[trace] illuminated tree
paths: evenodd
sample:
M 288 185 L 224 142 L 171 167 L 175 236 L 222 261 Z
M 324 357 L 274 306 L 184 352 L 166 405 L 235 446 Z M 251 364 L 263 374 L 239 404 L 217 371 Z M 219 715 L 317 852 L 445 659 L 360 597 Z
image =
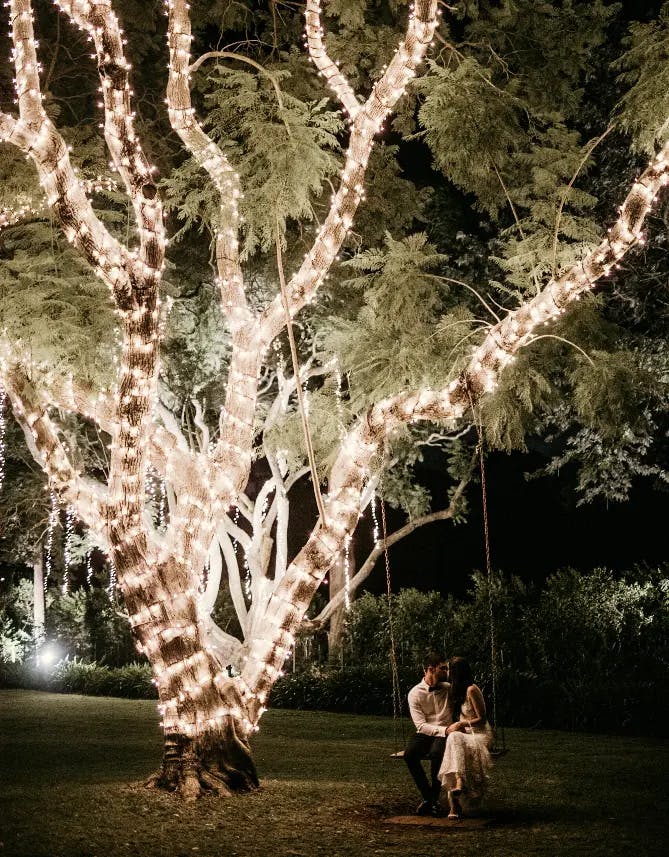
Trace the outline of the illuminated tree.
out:
M 159 290 L 165 255 L 162 197 L 135 126 L 123 36 L 109 0 L 58 2 L 60 9 L 91 36 L 100 77 L 105 141 L 135 215 L 138 243 L 134 248 L 117 239 L 98 217 L 72 164 L 66 143 L 43 107 L 31 7 L 29 0 L 9 0 L 19 117 L 0 113 L 0 140 L 21 149 L 34 164 L 48 203 L 68 240 L 110 291 L 122 336 L 121 359 L 112 389 L 102 391 L 77 378 L 51 379 L 38 387 L 30 354 L 17 341 L 2 341 L 2 381 L 32 453 L 43 466 L 51 483 L 113 559 L 138 649 L 149 657 L 159 694 L 165 735 L 164 763 L 154 782 L 192 799 L 205 787 L 221 793 L 256 786 L 257 778 L 249 743 L 312 597 L 345 546 L 371 496 L 390 441 L 408 425 L 434 424 L 455 430 L 485 396 L 494 391 L 505 368 L 536 335 L 536 329 L 557 319 L 640 239 L 642 222 L 669 175 L 669 148 L 663 149 L 632 187 L 607 238 L 489 328 L 446 386 L 395 391 L 371 405 L 344 430 L 326 477 L 327 489 L 319 499 L 320 518 L 297 555 L 290 561 L 282 537 L 278 539 L 273 575 L 267 574 L 271 547 L 264 500 L 277 520 L 285 513 L 286 468 L 279 455 L 268 451 L 271 475 L 251 506 L 243 493 L 249 479 L 267 351 L 317 295 L 341 248 L 364 194 L 366 170 L 376 135 L 413 77 L 433 38 L 438 20 L 437 0 L 416 0 L 404 38 L 366 100 L 362 102 L 328 53 L 323 37 L 320 0 L 306 3 L 306 40 L 310 57 L 350 120 L 341 178 L 314 241 L 295 272 L 284 281 L 280 222 L 275 230 L 279 287 L 267 305 L 258 309 L 249 299 L 241 265 L 239 201 L 244 190 L 225 150 L 197 120 L 191 101 L 191 26 L 187 2 L 167 0 L 170 67 L 166 94 L 170 122 L 189 154 L 209 178 L 208 199 L 214 200 L 216 281 L 229 339 L 229 363 L 225 395 L 215 438 L 196 409 L 190 444 L 170 411 L 159 403 L 157 379 L 165 318 Z M 111 445 L 107 482 L 82 473 L 52 413 L 70 411 L 109 434 Z M 241 642 L 218 630 L 209 618 L 224 559 L 229 572 L 234 568 L 232 537 L 247 544 L 253 599 L 249 608 L 240 589 L 241 575 L 227 576 L 245 637 Z M 166 482 L 169 515 L 155 527 L 144 495 L 150 467 Z M 233 508 L 259 520 L 252 539 L 234 522 Z M 278 384 L 277 403 L 301 389 L 302 377 Z M 239 675 L 229 675 L 228 662 L 239 666 Z M 202 594 L 205 565 L 212 560 Z

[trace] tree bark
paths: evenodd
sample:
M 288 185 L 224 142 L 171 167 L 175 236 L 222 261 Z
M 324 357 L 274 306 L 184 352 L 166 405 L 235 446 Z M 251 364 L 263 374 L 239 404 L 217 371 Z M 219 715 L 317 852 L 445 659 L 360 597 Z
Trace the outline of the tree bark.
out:
M 199 610 L 197 589 L 191 586 L 192 570 L 189 563 L 172 557 L 152 565 L 149 557 L 138 557 L 130 568 L 125 563 L 127 552 L 117 554 L 117 570 L 138 650 L 146 655 L 150 662 L 159 696 L 164 734 L 164 752 L 161 770 L 149 780 L 149 785 L 177 792 L 187 800 L 194 800 L 204 791 L 226 794 L 258 787 L 258 778 L 248 739 L 255 727 L 248 715 L 247 698 L 253 693 L 228 674 L 207 642 L 208 617 Z
M 159 772 L 149 779 L 147 785 L 176 793 L 187 801 L 195 800 L 206 792 L 222 795 L 252 790 L 259 786 L 258 775 L 249 744 L 241 724 L 229 715 L 223 724 L 204 729 L 195 737 L 176 731 L 165 733 L 162 765 Z
M 35 644 L 37 654 L 44 640 L 45 628 L 45 603 L 44 580 L 44 569 L 42 544 L 40 540 L 39 545 L 34 557 L 33 564 L 33 591 L 34 595 L 33 618 L 33 635 Z
M 331 613 L 328 628 L 328 659 L 331 664 L 339 664 L 346 619 L 346 605 L 345 600 Z M 329 572 L 329 594 L 330 600 L 340 592 L 346 589 L 346 563 L 344 555 L 340 555 Z

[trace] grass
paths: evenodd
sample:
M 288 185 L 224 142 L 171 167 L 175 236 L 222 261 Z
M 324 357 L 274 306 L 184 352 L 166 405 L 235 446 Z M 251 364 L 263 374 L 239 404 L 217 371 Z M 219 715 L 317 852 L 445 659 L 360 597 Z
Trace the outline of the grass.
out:
M 667 782 L 669 747 L 658 740 L 508 729 L 509 754 L 498 762 L 484 810 L 495 822 L 484 830 L 439 830 L 394 827 L 384 822 L 386 816 L 412 811 L 418 799 L 404 765 L 388 758 L 394 747 L 392 720 L 381 718 L 276 710 L 267 714 L 253 743 L 263 787 L 259 792 L 223 800 L 206 797 L 193 805 L 180 805 L 173 796 L 142 789 L 141 783 L 159 764 L 161 745 L 154 702 L 50 694 L 24 691 L 0 691 L 0 857 L 233 857 L 368 856 L 376 854 L 418 857 L 442 857 L 452 851 L 460 857 L 506 857 L 552 855 L 603 857 L 666 854 Z

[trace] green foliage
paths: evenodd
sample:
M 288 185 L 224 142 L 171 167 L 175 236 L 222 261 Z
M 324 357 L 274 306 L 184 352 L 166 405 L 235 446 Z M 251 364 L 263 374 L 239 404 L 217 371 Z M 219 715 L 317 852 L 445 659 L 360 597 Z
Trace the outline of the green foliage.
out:
M 576 187 L 575 180 L 588 164 L 587 152 L 591 144 L 582 149 L 579 143 L 579 135 L 559 122 L 536 134 L 528 153 L 519 152 L 513 160 L 513 168 L 517 173 L 507 190 L 518 221 L 502 233 L 502 253 L 494 259 L 506 274 L 506 282 L 516 288 L 520 297 L 534 293 L 556 271 L 568 269 L 600 240 L 600 227 L 589 214 L 596 202 L 595 197 Z
M 618 104 L 618 114 L 623 128 L 631 135 L 634 147 L 638 151 L 653 154 L 657 146 L 666 142 L 669 120 L 669 3 L 664 3 L 656 20 L 646 23 L 634 22 L 630 28 L 630 34 L 626 41 L 626 52 L 614 65 L 620 72 L 619 83 L 629 87 Z
M 74 371 L 81 380 L 94 381 L 103 367 L 107 370 L 115 347 L 111 306 L 106 302 L 101 306 L 100 286 L 72 255 L 54 249 L 54 237 L 40 225 L 13 228 L 13 239 L 6 236 L 4 246 L 11 255 L 0 267 L 0 317 L 8 335 L 15 344 L 24 346 L 36 362 L 46 364 L 54 371 L 66 372 Z
M 492 605 L 498 660 L 498 712 L 504 725 L 541 725 L 565 728 L 607 729 L 626 727 L 645 732 L 665 731 L 664 702 L 658 704 L 657 693 L 666 701 L 666 670 L 669 663 L 669 581 L 665 570 L 638 569 L 619 578 L 600 568 L 584 575 L 569 569 L 550 576 L 541 590 L 529 588 L 516 578 L 495 575 L 491 582 L 481 574 L 474 575 L 468 600 L 442 599 L 438 594 L 404 590 L 391 598 L 395 651 L 402 669 L 413 671 L 416 682 L 422 673 L 420 662 L 425 649 L 433 647 L 468 658 L 491 706 L 492 677 L 490 643 L 490 610 Z M 346 659 L 356 666 L 383 669 L 390 655 L 387 597 L 366 594 L 354 602 L 348 615 Z
M 340 670 L 334 669 L 324 672 L 317 669 L 288 674 L 278 680 L 272 690 L 269 703 L 272 708 L 283 708 L 353 713 L 393 715 L 392 676 L 387 664 L 380 666 L 348 666 Z M 402 694 L 406 694 L 415 681 L 415 676 L 403 669 L 400 679 Z
M 423 593 L 410 587 L 390 596 L 390 607 L 386 596 L 374 596 L 366 592 L 353 603 L 347 616 L 345 649 L 347 661 L 354 664 L 380 664 L 388 660 L 390 649 L 390 625 L 391 621 L 397 655 L 402 665 L 422 674 L 421 665 L 426 652 L 430 650 L 445 651 L 447 641 L 445 629 L 449 623 L 454 604 L 449 600 L 445 601 L 437 592 Z
M 421 189 L 414 183 L 403 177 L 397 158 L 400 147 L 380 144 L 372 150 L 366 174 L 365 197 L 356 215 L 353 228 L 355 240 L 368 247 L 378 246 L 383 240 L 391 223 L 393 233 L 401 235 L 411 228 L 415 221 L 426 221 L 425 208 L 432 192 L 430 188 Z
M 620 10 L 622 5 L 601 0 L 567 0 L 558 3 L 553 0 L 504 0 L 500 3 L 493 0 L 480 0 L 476 18 L 465 30 L 465 39 L 495 72 L 497 79 L 515 79 L 521 87 L 524 98 L 534 111 L 548 114 L 557 110 L 567 116 L 575 117 L 582 103 L 584 76 L 592 71 L 597 55 L 596 50 L 606 38 L 608 26 Z
M 610 730 L 624 728 L 646 733 L 666 734 L 666 671 L 669 664 L 669 582 L 665 569 L 640 568 L 618 577 L 601 568 L 584 575 L 568 569 L 551 576 L 542 588 L 528 587 L 515 577 L 474 575 L 468 598 L 458 600 L 409 588 L 392 595 L 389 613 L 387 595 L 376 596 L 366 593 L 354 602 L 348 614 L 343 669 L 325 670 L 313 665 L 278 681 L 272 693 L 272 706 L 367 713 L 392 713 L 392 679 L 389 667 L 391 618 L 403 698 L 422 673 L 421 664 L 425 651 L 432 648 L 467 657 L 492 709 L 492 669 L 490 649 L 490 611 L 492 606 L 497 650 L 498 716 L 503 725 L 542 725 L 546 727 Z M 3 663 L 0 682 L 6 686 L 34 686 L 66 692 L 148 698 L 155 696 L 149 665 L 130 663 L 120 669 L 71 659 L 62 661 L 50 677 L 12 663 Z M 23 644 L 16 634 L 16 626 L 4 627 L 0 639 L 9 647 Z
M 46 594 L 46 638 L 57 646 L 67 658 L 96 660 L 112 667 L 125 665 L 136 657 L 127 616 L 122 610 L 118 601 L 110 597 L 107 590 L 97 585 L 88 589 L 80 588 L 65 594 L 57 587 L 50 586 Z M 0 613 L 9 639 L 23 642 L 21 651 L 17 650 L 22 660 L 32 653 L 26 645 L 35 638 L 33 613 L 34 601 L 32 579 L 22 578 L 3 592 L 0 601 Z
M 152 681 L 151 667 L 147 664 L 131 663 L 115 669 L 93 662 L 88 664 L 75 659 L 63 661 L 53 670 L 48 681 L 48 687 L 51 691 L 67 693 L 76 693 L 97 696 L 117 696 L 135 699 L 156 698 L 157 693 Z
M 7 419 L 5 433 L 5 472 L 0 499 L 0 555 L 8 565 L 20 562 L 31 564 L 35 553 L 35 547 L 39 542 L 45 530 L 49 509 L 49 494 L 44 490 L 46 481 L 42 470 L 35 463 L 25 446 L 23 434 L 14 420 Z
M 447 287 L 439 283 L 431 273 L 444 259 L 428 241 L 424 234 L 411 235 L 402 240 L 395 240 L 388 234 L 383 248 L 365 251 L 344 264 L 354 275 L 348 284 L 362 292 L 362 306 L 354 321 L 340 320 L 326 340 L 326 349 L 338 355 L 342 368 L 350 375 L 350 406 L 356 412 L 366 404 L 403 389 L 417 389 L 437 383 L 444 377 L 443 362 L 439 360 L 439 344 L 433 335 Z
M 22 630 L 17 628 L 8 616 L 0 615 L 0 664 L 12 664 L 22 662 L 27 653 L 31 639 L 29 634 Z
M 369 89 L 370 81 L 378 78 L 394 53 L 406 23 L 408 0 L 335 0 L 324 5 L 326 25 L 326 43 L 330 56 L 336 59 L 340 67 L 356 90 L 364 92 Z
M 525 352 L 505 371 L 495 392 L 481 402 L 478 413 L 481 422 L 486 443 L 490 448 L 511 451 L 525 448 L 525 439 L 535 425 L 539 415 L 555 401 L 555 389 L 543 370 L 536 365 L 537 361 Z
M 340 116 L 326 109 L 327 101 L 305 102 L 283 90 L 280 105 L 274 88 L 264 79 L 244 71 L 234 71 L 217 65 L 207 78 L 206 100 L 211 107 L 206 121 L 213 134 L 239 173 L 244 195 L 238 207 L 243 218 L 244 255 L 248 256 L 259 250 L 267 251 L 273 247 L 278 226 L 282 240 L 289 220 L 312 220 L 314 201 L 324 192 L 326 180 L 339 169 L 337 134 L 342 128 Z M 219 218 L 216 198 L 207 179 L 191 158 L 164 182 L 168 204 L 175 209 L 183 225 L 182 232 L 194 226 L 214 228 Z M 273 69 L 272 74 L 278 83 L 290 77 L 288 72 Z
M 226 371 L 230 353 L 230 341 L 225 332 L 224 316 L 220 304 L 220 295 L 216 285 L 209 283 L 204 283 L 191 294 L 185 291 L 173 304 L 168 320 L 162 349 L 165 359 L 162 380 L 172 397 L 180 404 L 173 407 L 176 412 L 182 409 L 178 406 L 197 398 L 215 408 L 222 401 Z
M 428 72 L 414 84 L 423 99 L 419 112 L 419 122 L 438 166 L 447 178 L 464 191 L 474 193 L 481 208 L 494 215 L 505 203 L 505 193 L 498 174 L 506 173 L 511 157 L 525 145 L 525 132 L 522 125 L 522 106 L 511 87 L 504 91 L 493 83 L 491 72 L 473 58 L 463 58 L 450 66 L 443 66 L 433 61 L 428 61 Z
M 24 206 L 29 210 L 21 222 L 0 231 L 0 323 L 9 342 L 28 353 L 33 364 L 47 366 L 51 372 L 72 372 L 83 380 L 98 383 L 107 383 L 116 347 L 117 326 L 107 290 L 65 240 L 58 225 L 51 219 L 32 164 L 7 145 L 2 145 L 2 165 L 0 169 L 0 209 L 16 210 Z M 108 169 L 99 137 L 87 127 L 63 130 L 64 137 L 74 150 L 72 156 L 83 179 L 106 178 Z M 101 207 L 96 212 L 113 234 L 128 228 L 128 200 L 116 191 L 105 190 L 94 195 L 94 202 Z
M 595 351 L 591 352 L 594 363 L 582 361 L 572 376 L 574 383 L 573 404 L 581 420 L 604 436 L 618 435 L 621 424 L 633 431 L 636 424 L 643 419 L 643 406 L 653 391 L 654 377 L 640 365 L 636 354 L 620 349 L 614 353 Z

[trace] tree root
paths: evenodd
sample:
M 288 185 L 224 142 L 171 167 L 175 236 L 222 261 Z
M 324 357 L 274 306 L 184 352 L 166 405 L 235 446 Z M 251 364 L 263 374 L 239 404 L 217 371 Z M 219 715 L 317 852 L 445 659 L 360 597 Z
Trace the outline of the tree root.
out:
M 164 765 L 162 770 L 151 775 L 144 784 L 145 788 L 170 792 L 175 794 L 186 802 L 193 802 L 205 794 L 213 794 L 220 797 L 226 797 L 238 792 L 255 790 L 259 785 L 254 769 L 250 773 L 237 769 L 233 769 L 226 765 L 223 771 L 217 764 L 207 765 L 196 759 L 190 758 L 181 760 L 177 764 L 173 759 L 169 766 Z

